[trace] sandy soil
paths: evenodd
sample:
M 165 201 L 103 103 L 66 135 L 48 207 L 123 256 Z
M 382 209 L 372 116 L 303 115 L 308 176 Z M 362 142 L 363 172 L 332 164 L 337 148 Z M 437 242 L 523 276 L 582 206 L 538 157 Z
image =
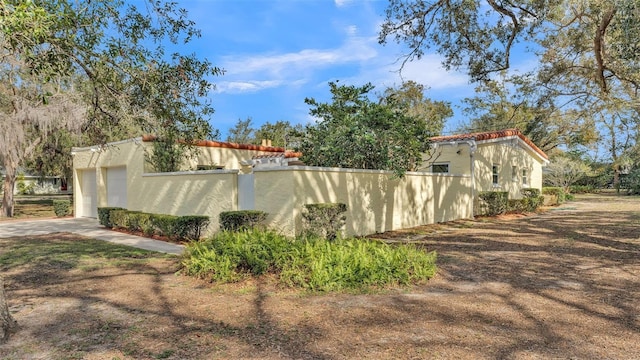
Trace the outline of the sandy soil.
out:
M 25 264 L 7 269 L 4 273 L 10 307 L 21 328 L 0 351 L 1 359 L 350 359 L 640 359 L 640 198 L 588 195 L 539 215 L 453 222 L 379 235 L 392 241 L 418 242 L 439 254 L 439 274 L 426 285 L 365 295 L 339 294 L 310 295 L 298 291 L 278 288 L 269 277 L 247 283 L 217 286 L 176 274 L 178 259 L 155 258 L 135 264 L 88 267 Z M 3 246 L 21 239 L 1 239 L 0 254 Z M 67 239 L 83 240 L 67 235 L 58 235 Z

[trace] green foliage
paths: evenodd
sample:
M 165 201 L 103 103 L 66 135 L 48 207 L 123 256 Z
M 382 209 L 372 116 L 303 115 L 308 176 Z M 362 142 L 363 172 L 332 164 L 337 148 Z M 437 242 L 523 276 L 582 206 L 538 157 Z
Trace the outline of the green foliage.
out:
M 521 189 L 521 194 L 526 198 L 535 198 L 540 196 L 542 194 L 541 193 L 540 189 L 534 188 L 525 188 Z
M 298 148 L 303 154 L 302 161 L 311 166 L 319 166 L 351 168 L 389 170 L 401 177 L 407 171 L 414 170 L 422 164 L 422 156 L 429 148 L 429 139 L 434 136 L 426 122 L 416 117 L 412 117 L 407 114 L 406 105 L 391 96 L 378 103 L 372 102 L 368 96 L 374 85 L 368 84 L 360 87 L 341 85 L 331 82 L 329 83 L 332 99 L 330 103 L 320 103 L 312 98 L 305 99 L 305 103 L 311 106 L 310 114 L 319 120 L 316 124 L 308 125 Z
M 570 189 L 570 193 L 574 194 L 595 193 L 599 192 L 599 189 L 592 185 L 573 185 L 568 189 Z
M 392 285 L 407 285 L 426 281 L 435 274 L 435 253 L 428 253 L 414 245 L 402 245 L 394 246 L 380 242 L 357 239 L 338 240 L 332 242 L 322 239 L 305 238 L 293 241 L 275 233 L 262 231 L 246 231 L 244 232 L 222 232 L 205 241 L 189 244 L 183 262 L 184 270 L 187 274 L 217 282 L 232 282 L 267 273 L 276 275 L 282 284 L 293 287 L 299 287 L 313 291 L 338 291 L 348 289 L 366 290 L 371 288 Z
M 287 121 L 277 121 L 274 123 L 266 122 L 255 131 L 255 143 L 260 145 L 262 139 L 271 140 L 271 145 L 279 147 L 291 147 L 299 143 L 300 136 L 304 131 L 302 125 L 297 125 L 293 126 Z
M 116 210 L 124 210 L 123 208 L 117 207 L 99 207 L 98 209 L 97 207 L 98 215 L 98 219 L 100 224 L 108 228 L 112 228 L 114 225 L 111 220 L 111 212 L 115 211 Z
M 58 217 L 62 217 L 66 216 L 70 214 L 70 204 L 71 204 L 70 200 L 53 200 L 53 204 L 54 212 Z
M 331 241 L 338 238 L 341 230 L 344 226 L 346 221 L 346 215 L 344 214 L 347 210 L 346 204 L 342 203 L 317 203 L 315 204 L 305 204 L 302 215 L 303 221 L 303 235 L 306 236 L 324 238 Z
M 148 236 L 156 234 L 161 236 L 165 236 L 172 240 L 180 241 L 187 240 L 198 240 L 209 224 L 209 217 L 196 215 L 178 216 L 159 214 L 151 214 L 138 211 L 131 211 L 120 208 L 110 207 L 112 208 L 98 208 L 100 223 L 106 227 L 111 228 L 120 228 L 135 232 L 139 231 Z
M 137 4 L 126 1 L 90 1 L 62 0 L 40 1 L 7 0 L 0 2 L 0 70 L 0 100 L 0 115 L 5 126 L 0 134 L 0 158 L 13 174 L 18 167 L 33 166 L 41 170 L 69 170 L 69 153 L 57 154 L 68 145 L 68 139 L 56 136 L 66 130 L 72 133 L 82 133 L 88 143 L 95 144 L 152 132 L 164 140 L 170 134 L 186 146 L 194 140 L 215 136 L 208 119 L 213 112 L 208 96 L 213 85 L 209 80 L 223 71 L 193 54 L 182 54 L 183 45 L 201 34 L 174 1 L 152 0 Z M 4 193 L 4 214 L 10 216 L 13 208 L 13 198 Z M 19 108 L 11 107 L 11 103 L 20 104 Z
M 219 214 L 220 229 L 224 231 L 229 231 L 233 232 L 253 229 L 260 226 L 261 224 L 266 218 L 268 214 L 262 211 L 256 210 L 242 210 L 238 211 L 226 211 Z
M 524 188 L 520 190 L 524 198 L 518 199 L 508 199 L 508 211 L 517 213 L 534 212 L 541 206 L 544 204 L 544 198 L 541 194 L 540 190 L 536 188 Z
M 542 194 L 545 195 L 552 196 L 555 201 L 551 201 L 553 205 L 558 205 L 564 203 L 566 200 L 566 193 L 563 187 L 543 187 L 542 190 Z
M 178 239 L 197 240 L 201 238 L 203 232 L 208 226 L 210 222 L 210 218 L 208 216 L 192 215 L 187 216 L 179 216 L 176 220 L 174 228 L 175 235 Z
M 478 196 L 481 201 L 480 204 L 480 215 L 493 216 L 505 213 L 509 209 L 508 196 L 508 192 L 487 191 L 489 192 L 480 192 Z
M 255 130 L 252 126 L 252 119 L 253 118 L 249 117 L 245 120 L 238 119 L 238 120 L 234 126 L 228 130 L 228 135 L 225 141 L 229 142 L 243 144 L 250 144 L 255 142 L 255 138 L 254 134 Z
M 546 168 L 544 175 L 544 183 L 551 187 L 562 187 L 566 191 L 581 179 L 590 173 L 590 169 L 588 165 L 582 161 L 570 158 L 566 156 L 555 156 Z
M 129 211 L 125 209 L 116 209 L 110 212 L 110 222 L 113 228 L 125 229 L 129 229 L 130 226 L 129 221 Z
M 18 193 L 18 194 L 23 195 L 31 194 L 35 185 L 32 183 L 27 184 L 25 180 L 25 177 L 23 173 L 19 173 L 16 179 L 16 185 Z
M 632 171 L 622 179 L 621 184 L 621 188 L 626 189 L 628 194 L 633 195 L 640 195 L 640 168 L 639 168 Z
M 425 86 L 410 80 L 405 82 L 398 88 L 387 88 L 384 93 L 380 98 L 380 103 L 391 103 L 396 102 L 405 109 L 407 114 L 412 118 L 424 122 L 427 128 L 429 133 L 440 135 L 444 127 L 445 120 L 453 116 L 453 112 L 450 103 L 441 101 L 435 101 L 424 97 Z
M 157 138 L 152 142 L 152 147 L 150 152 L 145 153 L 145 159 L 151 166 L 156 173 L 181 171 L 181 166 L 187 152 L 184 146 L 176 141 L 175 136 L 170 133 L 167 137 Z
M 176 239 L 177 237 L 176 228 L 177 216 L 172 215 L 160 214 L 152 214 L 150 219 L 153 226 L 156 231 L 159 235 L 166 236 L 172 239 Z
M 153 224 L 151 220 L 152 215 L 147 213 L 132 211 L 128 211 L 128 229 L 131 231 L 139 231 L 143 233 L 148 236 L 153 235 L 155 231 Z
M 575 0 L 497 1 L 472 0 L 458 1 L 390 0 L 379 37 L 381 44 L 393 39 L 409 47 L 406 61 L 423 56 L 427 51 L 441 54 L 444 68 L 467 71 L 471 81 L 480 84 L 477 96 L 468 107 L 475 117 L 470 126 L 476 130 L 518 127 L 544 150 L 557 149 L 559 145 L 588 144 L 599 140 L 600 149 L 606 150 L 614 165 L 632 149 L 638 138 L 637 100 L 640 81 L 640 47 L 637 40 L 640 36 L 640 17 L 637 0 Z M 539 64 L 535 70 L 521 74 L 511 71 L 513 50 L 517 44 Z M 512 73 L 498 89 L 491 89 L 493 81 Z M 568 185 L 548 184 L 567 188 Z

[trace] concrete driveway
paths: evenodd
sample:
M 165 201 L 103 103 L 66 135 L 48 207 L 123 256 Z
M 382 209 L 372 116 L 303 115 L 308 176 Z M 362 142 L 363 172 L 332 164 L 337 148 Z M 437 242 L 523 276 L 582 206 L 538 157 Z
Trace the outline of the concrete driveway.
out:
M 122 233 L 106 229 L 98 223 L 97 219 L 89 218 L 64 218 L 60 219 L 51 219 L 29 220 L 22 221 L 16 220 L 4 221 L 0 222 L 0 238 L 39 235 L 43 235 L 60 232 L 67 232 L 91 238 L 153 251 L 179 255 L 183 252 L 185 246 Z

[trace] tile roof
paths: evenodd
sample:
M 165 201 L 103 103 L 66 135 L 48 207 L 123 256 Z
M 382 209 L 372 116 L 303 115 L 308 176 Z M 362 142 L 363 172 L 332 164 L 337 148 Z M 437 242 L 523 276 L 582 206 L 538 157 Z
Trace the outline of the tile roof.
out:
M 528 138 L 517 129 L 504 129 L 506 130 L 483 132 L 444 136 L 440 136 L 431 138 L 431 142 L 444 142 L 457 141 L 472 140 L 479 141 L 497 139 L 517 136 L 528 145 L 543 158 L 547 160 L 549 159 L 545 152 L 539 148 Z
M 289 151 L 282 147 L 277 147 L 267 146 L 248 144 L 240 144 L 227 142 L 223 142 L 208 140 L 199 140 L 194 143 L 194 145 L 204 147 L 213 147 L 233 149 L 267 152 L 280 153 L 284 153 L 285 158 L 301 157 L 303 153 Z M 145 135 L 142 137 L 142 141 L 147 142 L 151 142 L 156 139 L 156 135 Z

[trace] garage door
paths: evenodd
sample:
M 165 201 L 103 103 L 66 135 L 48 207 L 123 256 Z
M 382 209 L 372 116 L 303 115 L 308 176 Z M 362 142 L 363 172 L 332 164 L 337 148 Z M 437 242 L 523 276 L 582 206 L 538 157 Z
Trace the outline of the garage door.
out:
M 97 206 L 96 175 L 96 171 L 93 169 L 89 170 L 85 170 L 80 172 L 81 178 L 81 188 L 80 190 L 82 202 L 79 216 L 84 217 L 90 217 L 97 218 Z
M 108 168 L 106 174 L 107 202 L 107 206 L 112 207 L 118 207 L 127 208 L 127 184 L 126 167 L 115 167 L 111 168 Z

